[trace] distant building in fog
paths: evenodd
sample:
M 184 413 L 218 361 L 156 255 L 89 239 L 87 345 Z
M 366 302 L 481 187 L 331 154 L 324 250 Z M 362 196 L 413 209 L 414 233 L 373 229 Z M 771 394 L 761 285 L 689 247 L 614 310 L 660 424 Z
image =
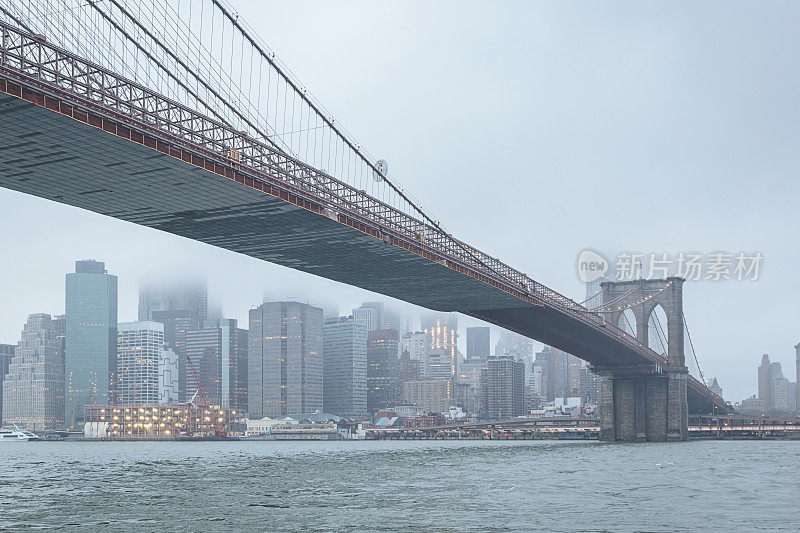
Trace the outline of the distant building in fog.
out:
M 468 327 L 466 330 L 467 343 L 466 341 L 466 352 L 467 360 L 472 361 L 485 361 L 490 355 L 490 333 L 491 331 L 489 327 Z
M 718 378 L 714 377 L 711 382 L 709 386 L 709 390 L 717 395 L 721 397 L 723 396 L 723 393 L 722 389 L 718 383 L 717 379 Z
M 795 387 L 796 391 L 795 398 L 795 410 L 800 412 L 800 343 L 795 346 L 796 354 L 796 376 Z
M 548 402 L 553 402 L 556 397 L 574 397 L 581 396 L 581 381 L 582 369 L 587 365 L 582 360 L 565 352 L 549 346 L 545 346 L 542 351 L 536 354 L 535 364 L 541 368 L 541 383 L 539 393 L 542 399 Z M 588 383 L 587 378 L 583 380 Z
M 504 356 L 512 356 L 518 360 L 520 359 L 533 360 L 534 351 L 533 350 L 533 340 L 518 334 L 508 331 L 504 331 L 500 336 L 495 348 L 495 356 L 499 357 Z
M 312 413 L 323 408 L 323 309 L 296 302 L 268 302 L 250 311 L 248 386 L 248 413 L 251 418 L 278 417 L 294 413 Z
M 138 321 L 155 320 L 155 312 L 176 311 L 189 311 L 196 319 L 201 321 L 212 317 L 208 317 L 208 303 L 207 284 L 205 280 L 178 281 L 150 280 L 141 283 L 139 294 Z
M 780 362 L 771 362 L 768 354 L 762 355 L 762 363 L 758 369 L 758 398 L 764 401 L 766 411 L 775 410 L 789 410 L 789 401 L 788 396 L 789 390 L 788 380 L 783 376 Z

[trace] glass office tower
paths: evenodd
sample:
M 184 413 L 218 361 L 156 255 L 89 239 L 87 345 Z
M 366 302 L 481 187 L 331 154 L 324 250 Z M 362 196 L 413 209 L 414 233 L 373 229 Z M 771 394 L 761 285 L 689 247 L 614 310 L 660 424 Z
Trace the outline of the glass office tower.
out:
M 117 277 L 107 273 L 104 263 L 92 260 L 76 261 L 75 272 L 66 275 L 66 327 L 65 350 L 65 422 L 68 427 L 79 429 L 83 427 L 85 406 L 90 405 L 106 405 L 113 402 L 114 378 L 116 367 L 117 323 Z

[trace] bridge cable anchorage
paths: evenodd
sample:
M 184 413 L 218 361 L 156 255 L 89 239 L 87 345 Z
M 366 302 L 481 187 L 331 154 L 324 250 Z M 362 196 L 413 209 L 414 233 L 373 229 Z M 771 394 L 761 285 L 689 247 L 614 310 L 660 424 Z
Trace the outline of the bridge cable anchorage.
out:
M 693 340 L 691 336 L 685 314 L 684 312 L 683 317 L 683 324 L 689 340 L 691 350 L 701 378 L 703 384 L 708 388 L 708 384 L 706 381 L 699 362 L 699 358 L 695 350 Z

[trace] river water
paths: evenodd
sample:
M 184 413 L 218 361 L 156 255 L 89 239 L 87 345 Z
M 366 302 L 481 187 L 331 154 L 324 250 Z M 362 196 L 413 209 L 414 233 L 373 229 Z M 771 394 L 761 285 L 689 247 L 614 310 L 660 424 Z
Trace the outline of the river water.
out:
M 0 444 L 0 528 L 160 531 L 164 530 L 281 531 L 319 530 L 336 531 L 597 531 L 800 530 L 800 441 L 703 441 L 673 444 L 618 444 L 558 441 L 445 441 L 263 442 L 54 442 Z

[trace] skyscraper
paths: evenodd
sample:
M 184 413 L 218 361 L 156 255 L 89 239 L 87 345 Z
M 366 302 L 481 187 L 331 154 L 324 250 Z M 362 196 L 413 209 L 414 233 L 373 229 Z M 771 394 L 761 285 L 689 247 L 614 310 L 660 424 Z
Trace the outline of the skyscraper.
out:
M 391 329 L 383 329 L 369 332 L 367 340 L 367 409 L 370 414 L 397 404 L 400 398 L 398 350 L 398 331 Z
M 482 371 L 483 380 L 486 416 L 489 420 L 496 420 L 525 415 L 524 389 L 525 379 L 525 370 L 523 361 L 516 361 L 513 356 L 489 357 L 487 363 L 487 368 Z
M 14 354 L 15 349 L 15 345 L 0 344 L 0 426 L 3 426 L 3 382 L 8 371 L 10 361 Z
M 138 321 L 118 324 L 116 398 L 116 404 L 148 404 L 173 403 L 178 400 L 176 396 L 177 384 L 177 362 L 174 352 L 165 348 L 164 341 L 164 324 L 152 321 Z
M 107 405 L 113 401 L 117 332 L 117 277 L 107 273 L 104 263 L 92 260 L 76 261 L 75 272 L 66 275 L 66 326 L 65 349 L 65 419 L 68 427 L 79 428 L 83 427 L 84 409 L 86 405 Z
M 296 302 L 268 302 L 250 311 L 248 386 L 248 412 L 251 417 L 275 417 L 298 413 L 308 413 L 323 409 L 323 358 L 322 353 L 323 309 Z
M 218 405 L 224 408 L 245 409 L 247 404 L 247 353 L 248 331 L 237 327 L 236 319 L 223 319 L 210 323 L 206 322 L 206 328 L 188 331 L 185 338 L 185 353 L 195 370 L 187 374 L 186 396 L 189 400 L 199 388 L 194 376 L 196 371 L 202 388 L 212 405 Z
M 47 314 L 32 314 L 28 318 L 23 330 L 20 341 L 15 349 L 3 384 L 4 400 L 4 420 L 10 424 L 15 424 L 30 430 L 52 430 L 64 428 L 64 370 L 63 361 L 59 356 L 58 343 L 51 324 L 51 316 Z
M 358 322 L 362 323 L 367 326 L 367 330 L 370 331 L 382 329 L 384 305 L 380 302 L 365 302 L 359 307 L 353 309 L 353 318 Z
M 490 327 L 470 327 L 466 328 L 467 342 L 466 346 L 467 352 L 467 360 L 472 361 L 485 361 L 490 355 Z
M 426 361 L 424 375 L 434 378 L 457 378 L 458 363 L 457 338 L 458 340 L 457 316 L 453 313 L 446 314 L 432 314 L 421 319 L 421 325 L 426 337 L 425 355 Z
M 330 318 L 325 322 L 323 334 L 324 390 L 324 411 L 339 416 L 357 418 L 367 416 L 367 326 L 351 317 Z

